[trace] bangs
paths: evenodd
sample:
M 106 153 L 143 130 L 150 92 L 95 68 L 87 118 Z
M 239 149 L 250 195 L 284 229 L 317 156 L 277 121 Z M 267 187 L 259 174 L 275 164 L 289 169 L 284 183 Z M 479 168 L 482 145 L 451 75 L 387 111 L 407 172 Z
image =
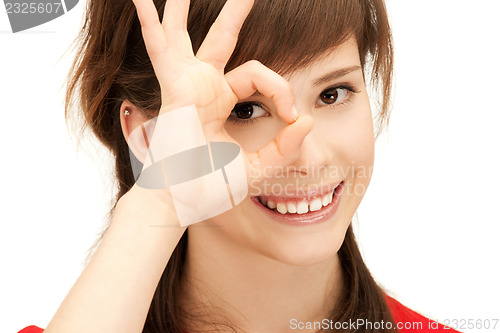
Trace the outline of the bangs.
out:
M 241 30 L 236 48 L 225 69 L 227 72 L 250 60 L 257 60 L 281 75 L 291 72 L 304 67 L 320 57 L 327 54 L 353 35 L 358 41 L 362 40 L 363 27 L 365 23 L 362 7 L 358 1 L 352 0 L 255 0 L 254 5 Z M 203 41 L 201 37 L 206 35 L 226 0 L 211 0 L 200 6 L 192 6 L 189 25 L 195 54 Z M 204 22 L 204 26 L 194 23 L 194 17 L 199 22 Z

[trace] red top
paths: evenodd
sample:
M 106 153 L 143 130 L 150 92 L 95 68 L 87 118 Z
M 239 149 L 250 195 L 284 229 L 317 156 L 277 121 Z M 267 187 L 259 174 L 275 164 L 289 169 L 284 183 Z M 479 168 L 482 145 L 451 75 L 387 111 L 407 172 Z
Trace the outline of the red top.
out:
M 414 332 L 423 333 L 459 333 L 459 332 L 429 319 L 406 307 L 396 300 L 386 295 L 386 300 L 396 323 L 400 333 L 416 333 Z M 43 333 L 43 329 L 36 326 L 29 326 L 18 332 L 19 333 Z M 376 323 L 371 323 L 375 326 Z
M 415 332 L 424 333 L 459 333 L 459 332 L 425 317 L 418 313 L 406 307 L 396 300 L 386 295 L 386 300 L 394 319 L 397 324 L 400 333 L 411 333 Z

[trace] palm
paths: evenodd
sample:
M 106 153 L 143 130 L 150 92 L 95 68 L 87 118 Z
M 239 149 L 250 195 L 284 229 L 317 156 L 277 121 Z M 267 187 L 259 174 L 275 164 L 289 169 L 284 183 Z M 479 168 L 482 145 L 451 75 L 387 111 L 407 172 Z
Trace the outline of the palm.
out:
M 218 71 L 212 66 L 195 59 L 183 70 L 179 70 L 178 75 L 172 75 L 173 79 L 167 80 L 162 86 L 162 100 L 166 106 L 162 108 L 162 112 L 167 112 L 182 105 L 192 104 L 196 105 L 199 112 L 200 121 L 204 124 L 205 134 L 209 142 L 221 131 L 230 111 L 234 106 L 238 99 L 225 79 L 223 74 Z

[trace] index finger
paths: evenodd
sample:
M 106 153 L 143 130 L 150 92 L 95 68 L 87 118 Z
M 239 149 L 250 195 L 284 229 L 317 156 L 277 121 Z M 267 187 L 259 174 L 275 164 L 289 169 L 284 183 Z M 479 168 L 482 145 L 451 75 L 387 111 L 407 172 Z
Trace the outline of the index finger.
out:
M 221 11 L 208 33 L 197 53 L 197 58 L 203 61 L 212 64 L 217 70 L 224 70 L 226 64 L 233 52 L 237 42 L 239 33 L 241 28 L 253 5 L 254 0 L 228 0 Z
M 289 82 L 277 73 L 255 60 L 251 60 L 236 68 L 229 72 L 225 75 L 226 80 L 237 97 L 241 100 L 249 97 L 257 91 L 261 93 L 265 96 L 272 99 L 277 108 L 277 112 L 281 119 L 290 124 L 294 122 L 298 117 L 298 112 L 295 106 L 295 100 L 293 90 Z

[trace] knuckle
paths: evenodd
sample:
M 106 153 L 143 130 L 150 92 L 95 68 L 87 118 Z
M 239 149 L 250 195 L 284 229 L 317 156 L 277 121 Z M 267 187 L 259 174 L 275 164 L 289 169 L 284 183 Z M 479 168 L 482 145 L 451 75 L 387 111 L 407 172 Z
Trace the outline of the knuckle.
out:
M 282 77 L 279 77 L 281 78 L 276 80 L 276 91 L 277 95 L 288 100 L 291 98 L 289 97 L 294 95 L 294 94 L 292 86 L 287 80 Z
M 257 60 L 253 59 L 254 60 L 249 60 L 247 63 L 249 67 L 254 68 L 256 69 L 261 67 L 263 66 L 261 62 Z
M 238 40 L 239 30 L 237 26 L 232 26 L 230 27 L 226 27 L 228 28 L 224 29 L 224 33 L 228 38 L 232 40 Z
M 168 52 L 168 48 L 165 46 L 158 46 L 160 47 L 150 49 L 148 52 L 151 58 L 154 58 L 154 60 L 152 59 L 150 60 L 155 61 L 162 61 L 167 53 Z

